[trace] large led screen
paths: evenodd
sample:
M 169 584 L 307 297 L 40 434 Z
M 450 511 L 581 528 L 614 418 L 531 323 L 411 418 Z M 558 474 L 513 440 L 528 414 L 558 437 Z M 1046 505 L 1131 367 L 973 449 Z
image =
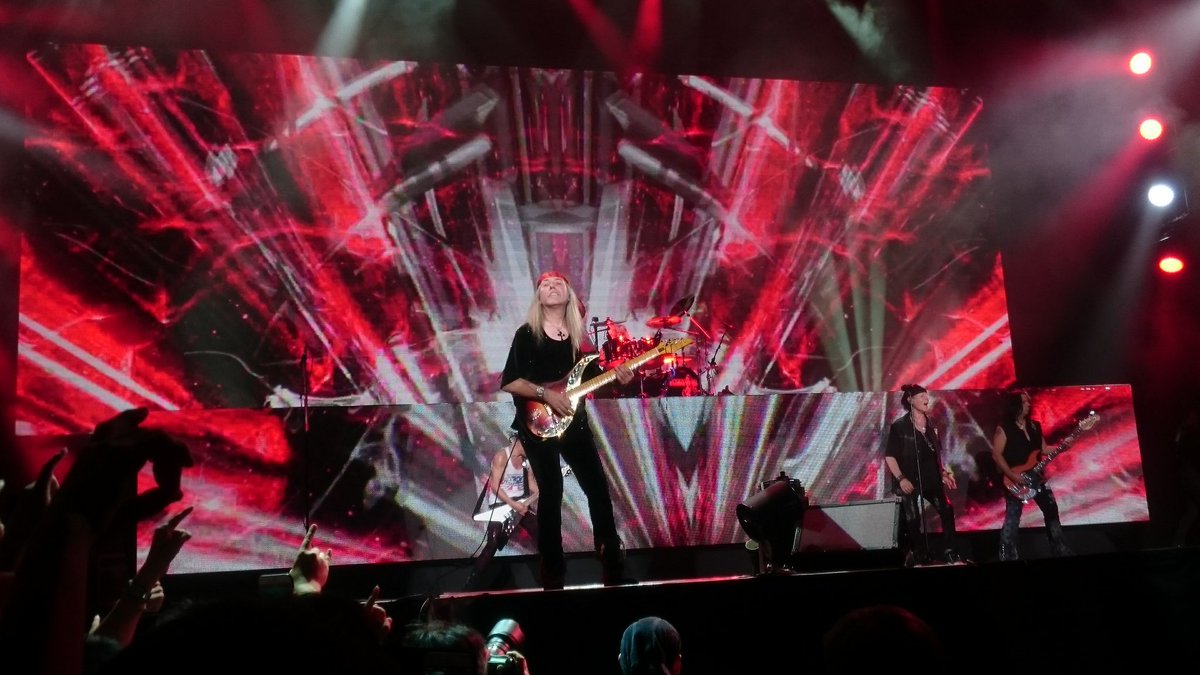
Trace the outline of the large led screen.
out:
M 1014 379 L 1004 289 L 998 251 L 981 235 L 986 218 L 987 151 L 973 133 L 983 102 L 969 91 L 949 88 L 490 67 L 64 44 L 33 50 L 24 61 L 46 93 L 30 99 L 33 225 L 27 230 L 21 266 L 17 420 L 22 434 L 78 433 L 131 404 L 171 411 L 298 406 L 304 397 L 312 407 L 503 402 L 497 381 L 514 330 L 523 321 L 538 273 L 553 268 L 566 274 L 581 292 L 594 341 L 612 355 L 685 334 L 696 342 L 669 370 L 660 365 L 621 396 L 887 391 L 913 380 L 938 389 L 1000 388 Z

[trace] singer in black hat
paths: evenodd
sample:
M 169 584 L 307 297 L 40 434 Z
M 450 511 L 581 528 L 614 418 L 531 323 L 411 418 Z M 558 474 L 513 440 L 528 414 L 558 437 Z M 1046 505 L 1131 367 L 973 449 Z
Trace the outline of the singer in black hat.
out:
M 894 493 L 900 497 L 903 520 L 903 536 L 907 554 L 905 565 L 922 564 L 935 560 L 930 553 L 929 537 L 923 526 L 924 502 L 928 501 L 938 512 L 942 525 L 943 561 L 951 563 L 964 562 L 957 551 L 954 509 L 946 494 L 946 490 L 955 490 L 957 486 L 952 470 L 943 463 L 941 442 L 934 424 L 929 415 L 932 400 L 926 388 L 915 383 L 902 386 L 901 404 L 906 412 L 890 424 L 885 453 L 885 464 L 892 477 Z

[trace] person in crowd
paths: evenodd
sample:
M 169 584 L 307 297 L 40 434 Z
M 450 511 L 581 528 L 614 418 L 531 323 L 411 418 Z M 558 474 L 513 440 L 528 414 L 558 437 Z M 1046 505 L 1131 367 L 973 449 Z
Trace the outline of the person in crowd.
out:
M 622 675 L 680 675 L 682 666 L 681 638 L 677 629 L 668 621 L 656 616 L 647 616 L 632 622 L 622 634 L 618 659 Z
M 950 672 L 942 640 L 931 626 L 907 609 L 892 605 L 879 604 L 853 610 L 842 616 L 822 638 L 822 655 L 826 671 L 830 675 L 886 672 L 890 670 L 914 671 L 937 674 Z
M 478 631 L 464 624 L 437 620 L 409 624 L 404 631 L 399 649 L 401 671 L 407 675 L 486 675 L 488 659 L 484 638 Z
M 81 628 L 86 620 L 88 567 L 92 545 L 116 523 L 129 524 L 154 515 L 183 498 L 181 487 L 182 471 L 193 464 L 188 448 L 160 430 L 140 426 L 149 413 L 141 408 L 124 411 L 96 426 L 62 482 L 62 487 L 47 500 L 44 512 L 18 553 L 10 594 L 0 621 L 0 651 L 10 662 L 23 664 L 26 673 L 74 674 L 82 672 L 84 641 Z M 138 494 L 136 490 L 138 472 L 149 462 L 156 486 Z

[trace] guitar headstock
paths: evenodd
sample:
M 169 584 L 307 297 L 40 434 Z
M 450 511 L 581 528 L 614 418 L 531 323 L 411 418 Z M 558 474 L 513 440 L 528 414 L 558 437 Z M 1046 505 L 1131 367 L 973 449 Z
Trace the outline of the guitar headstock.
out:
M 1086 417 L 1079 421 L 1078 426 L 1078 431 L 1087 431 L 1094 427 L 1100 421 L 1100 416 L 1094 411 L 1090 411 Z
M 657 347 L 660 354 L 675 353 L 680 351 L 694 343 L 694 339 L 689 337 L 675 338 L 663 340 Z

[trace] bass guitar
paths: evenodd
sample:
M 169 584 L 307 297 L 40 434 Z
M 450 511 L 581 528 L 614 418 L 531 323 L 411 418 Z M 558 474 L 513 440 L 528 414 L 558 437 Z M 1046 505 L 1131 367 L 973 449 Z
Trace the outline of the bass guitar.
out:
M 1046 466 L 1058 456 L 1069 449 L 1082 433 L 1093 428 L 1100 418 L 1098 414 L 1093 411 L 1076 425 L 1075 429 L 1053 450 L 1047 453 L 1040 461 L 1038 460 L 1039 450 L 1033 451 L 1025 462 L 1020 465 L 1011 467 L 1013 472 L 1021 475 L 1023 481 L 1015 483 L 1005 475 L 1004 480 L 1004 487 L 1010 494 L 1024 503 L 1030 501 L 1044 488 L 1045 478 L 1043 473 Z
M 590 393 L 616 380 L 615 372 L 607 371 L 582 383 L 583 372 L 587 365 L 597 358 L 600 354 L 591 354 L 578 361 L 563 379 L 554 382 L 542 384 L 547 392 L 556 390 L 568 396 L 573 414 L 562 416 L 557 415 L 548 404 L 537 400 L 526 400 L 522 408 L 524 422 L 530 433 L 539 438 L 549 438 L 560 437 L 570 425 L 581 401 Z M 678 338 L 664 340 L 648 351 L 624 362 L 631 369 L 635 370 L 650 361 L 665 354 L 677 352 L 692 344 L 693 338 Z

